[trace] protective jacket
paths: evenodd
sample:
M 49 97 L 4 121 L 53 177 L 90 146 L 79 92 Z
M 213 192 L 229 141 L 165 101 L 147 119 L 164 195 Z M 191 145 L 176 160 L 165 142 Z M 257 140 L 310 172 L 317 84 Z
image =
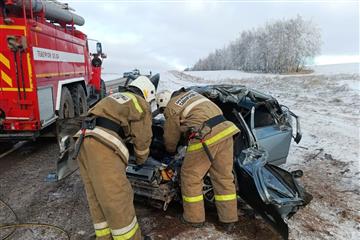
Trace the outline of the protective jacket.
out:
M 188 133 L 190 128 L 200 129 L 206 121 L 212 118 L 223 114 L 219 107 L 207 98 L 192 90 L 188 91 L 182 89 L 174 93 L 166 108 L 165 107 L 164 115 L 166 119 L 164 127 L 164 140 L 167 151 L 171 152 L 175 152 L 178 143 L 182 135 Z M 216 143 L 223 141 L 239 132 L 239 130 L 231 121 L 223 121 L 212 128 L 210 133 L 205 136 L 206 144 L 210 146 Z M 189 141 L 188 152 L 189 152 L 202 150 L 202 145 L 197 138 Z
M 100 117 L 104 117 L 118 123 L 122 128 L 124 140 L 116 133 L 110 130 L 98 127 L 93 130 L 86 130 L 86 136 L 92 135 L 100 141 L 112 148 L 120 155 L 122 156 L 126 164 L 129 157 L 129 154 L 123 142 L 125 139 L 129 139 L 133 143 L 135 155 L 137 160 L 137 164 L 143 164 L 147 158 L 149 153 L 149 148 L 152 138 L 152 132 L 151 128 L 152 124 L 152 116 L 149 104 L 141 97 L 136 94 L 129 92 L 120 92 L 107 97 L 94 106 L 93 108 L 89 110 L 89 115 Z
M 208 153 L 204 152 L 204 147 L 202 143 L 199 139 L 190 139 L 187 150 L 181 169 L 181 188 L 184 212 L 183 216 L 186 221 L 193 223 L 200 223 L 205 221 L 205 217 L 203 189 L 203 179 L 208 173 L 213 186 L 215 202 L 217 209 L 219 220 L 226 223 L 235 222 L 238 220 L 237 211 L 237 199 L 234 181 L 234 177 L 232 173 L 233 163 L 233 135 L 240 131 L 232 122 L 224 120 L 221 109 L 215 104 L 205 97 L 193 91 L 180 90 L 174 93 L 167 106 L 164 113 L 166 119 L 164 127 L 164 140 L 167 151 L 171 152 L 175 152 L 179 140 L 182 134 L 189 132 L 189 129 L 201 130 L 205 124 L 213 125 L 208 133 L 201 141 L 204 141 L 208 149 Z M 213 158 L 210 160 L 208 154 Z
M 116 93 L 103 99 L 91 109 L 89 111 L 88 115 L 92 118 L 96 119 L 94 128 L 86 129 L 85 133 L 85 137 L 81 146 L 78 161 L 81 175 L 85 188 L 96 235 L 96 239 L 101 240 L 115 240 L 132 239 L 141 240 L 141 235 L 133 204 L 133 198 L 134 194 L 131 185 L 126 176 L 126 167 L 129 157 L 129 152 L 125 144 L 125 140 L 133 143 L 137 164 L 143 164 L 147 158 L 152 137 L 152 118 L 149 104 L 140 96 L 132 92 L 122 92 Z M 115 131 L 116 126 L 122 126 L 116 128 L 122 131 Z

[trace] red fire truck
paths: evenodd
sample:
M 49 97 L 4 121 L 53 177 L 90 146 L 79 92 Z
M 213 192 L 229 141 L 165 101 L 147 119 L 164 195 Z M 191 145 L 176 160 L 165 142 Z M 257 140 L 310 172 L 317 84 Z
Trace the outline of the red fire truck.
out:
M 34 139 L 38 137 L 59 119 L 72 118 L 87 111 L 88 107 L 94 104 L 105 95 L 105 85 L 101 78 L 101 69 L 102 59 L 106 56 L 102 52 L 101 42 L 96 43 L 97 52 L 90 55 L 87 36 L 75 28 L 75 25 L 84 25 L 84 19 L 75 13 L 65 4 L 55 1 L 33 0 L 0 0 L 0 141 L 17 141 L 27 139 Z

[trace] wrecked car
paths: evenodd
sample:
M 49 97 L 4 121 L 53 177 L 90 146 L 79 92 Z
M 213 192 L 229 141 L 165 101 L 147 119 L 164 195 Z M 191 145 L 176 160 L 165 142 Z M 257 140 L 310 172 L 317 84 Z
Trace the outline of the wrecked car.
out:
M 242 131 L 234 137 L 234 158 L 233 171 L 238 199 L 251 207 L 269 223 L 284 239 L 288 239 L 288 228 L 287 221 L 299 208 L 308 204 L 313 197 L 298 184 L 298 178 L 302 176 L 302 170 L 289 172 L 278 166 L 286 162 L 292 140 L 299 144 L 301 138 L 300 119 L 287 107 L 279 104 L 277 100 L 270 96 L 243 86 L 235 85 L 214 85 L 212 86 L 198 86 L 189 88 L 207 97 L 221 108 L 226 119 L 233 122 Z M 151 204 L 166 211 L 171 202 L 181 202 L 180 174 L 182 162 L 186 152 L 186 141 L 180 141 L 176 155 L 172 156 L 166 153 L 163 137 L 164 116 L 155 110 L 153 114 L 153 137 L 150 149 L 150 154 L 146 162 L 139 168 L 134 162 L 135 158 L 132 143 L 126 143 L 130 153 L 129 163 L 126 172 L 135 194 L 135 199 L 142 199 Z M 81 119 L 74 119 L 73 123 L 67 120 L 65 124 L 60 124 L 65 137 L 61 138 L 60 145 L 60 153 L 56 171 L 51 178 L 58 179 L 64 178 L 76 170 L 77 166 L 74 155 L 73 129 L 77 131 L 80 127 Z M 205 204 L 214 205 L 214 193 L 209 174 L 204 177 L 203 191 Z
M 284 239 L 288 239 L 288 230 L 287 221 L 300 207 L 304 206 L 310 202 L 311 196 L 299 185 L 297 179 L 303 175 L 300 170 L 289 172 L 278 166 L 286 162 L 292 138 L 298 144 L 301 139 L 301 134 L 299 118 L 285 106 L 279 104 L 275 98 L 243 86 L 223 85 L 192 87 L 189 88 L 205 96 L 218 105 L 222 110 L 226 119 L 232 121 L 241 130 L 240 134 L 234 136 L 234 165 L 233 170 L 237 191 L 238 199 L 248 204 L 277 230 Z M 144 198 L 155 206 L 166 210 L 170 202 L 174 201 L 181 202 L 180 177 L 181 166 L 186 150 L 186 145 L 180 142 L 176 156 L 171 156 L 166 153 L 163 138 L 163 132 L 164 116 L 156 113 L 153 120 L 153 137 L 149 157 L 145 164 L 140 168 L 133 163 L 134 157 L 131 145 L 128 146 L 130 153 L 132 152 L 126 172 L 137 198 Z M 208 174 L 204 177 L 203 193 L 206 204 L 214 204 L 213 188 Z

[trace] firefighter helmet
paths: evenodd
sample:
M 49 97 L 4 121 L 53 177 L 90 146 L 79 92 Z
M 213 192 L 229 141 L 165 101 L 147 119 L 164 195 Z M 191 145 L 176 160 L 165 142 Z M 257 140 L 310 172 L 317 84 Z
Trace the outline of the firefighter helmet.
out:
M 156 97 L 157 104 L 159 108 L 165 108 L 169 102 L 171 98 L 172 93 L 170 91 L 166 90 L 164 91 L 163 91 L 157 94 Z
M 144 97 L 147 102 L 151 102 L 151 101 L 155 100 L 156 88 L 156 86 L 152 83 L 148 77 L 144 76 L 140 76 L 137 78 L 128 85 L 131 86 L 138 88 L 142 92 Z

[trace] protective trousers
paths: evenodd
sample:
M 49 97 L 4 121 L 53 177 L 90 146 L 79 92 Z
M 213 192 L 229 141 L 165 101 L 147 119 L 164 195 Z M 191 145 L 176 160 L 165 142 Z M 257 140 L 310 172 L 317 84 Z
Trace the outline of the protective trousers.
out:
M 193 223 L 200 223 L 205 221 L 205 214 L 202 187 L 203 189 L 203 179 L 208 170 L 214 190 L 216 207 L 220 222 L 229 223 L 238 221 L 237 208 L 237 200 L 233 172 L 232 174 L 233 164 L 233 140 L 231 136 L 225 140 L 208 147 L 214 159 L 213 163 L 210 161 L 204 150 L 191 152 L 187 152 L 181 170 L 181 186 L 184 211 L 183 216 L 186 221 Z
M 115 151 L 92 137 L 86 137 L 81 148 L 78 159 L 80 172 L 85 188 L 89 205 L 90 211 L 94 225 L 97 240 L 114 239 L 114 240 L 137 239 L 141 239 L 141 234 L 135 213 L 133 202 L 133 192 L 125 171 L 126 167 L 125 163 Z

